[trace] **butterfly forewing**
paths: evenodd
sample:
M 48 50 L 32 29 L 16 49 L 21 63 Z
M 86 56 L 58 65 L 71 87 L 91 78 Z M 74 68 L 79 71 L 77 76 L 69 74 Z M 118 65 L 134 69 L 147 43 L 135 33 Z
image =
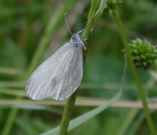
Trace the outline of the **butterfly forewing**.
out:
M 82 52 L 82 48 L 80 47 L 76 47 L 71 43 L 69 42 L 59 49 L 43 63 L 36 69 L 29 80 L 28 80 L 26 88 L 27 92 L 27 95 L 31 98 L 36 100 L 41 99 L 48 98 L 46 97 L 51 97 L 57 100 L 63 100 L 69 97 L 79 86 L 82 79 L 83 73 L 82 64 L 83 66 Z

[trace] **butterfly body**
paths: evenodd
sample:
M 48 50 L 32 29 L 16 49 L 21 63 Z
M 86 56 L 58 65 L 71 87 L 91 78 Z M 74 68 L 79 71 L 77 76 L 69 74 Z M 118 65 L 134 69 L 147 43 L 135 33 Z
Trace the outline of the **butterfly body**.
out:
M 71 40 L 64 45 L 60 48 L 51 56 L 46 60 L 35 70 L 30 78 L 27 82 L 26 88 L 27 92 L 27 95 L 31 98 L 35 100 L 38 100 L 46 98 L 52 98 L 59 101 L 64 100 L 71 96 L 76 90 L 80 85 L 83 75 L 83 53 L 82 49 L 84 48 L 84 44 L 79 35 L 77 33 L 72 36 Z
M 79 34 L 77 33 L 75 34 L 73 34 L 70 41 L 75 47 L 81 47 L 85 48 L 84 42 L 82 41 Z

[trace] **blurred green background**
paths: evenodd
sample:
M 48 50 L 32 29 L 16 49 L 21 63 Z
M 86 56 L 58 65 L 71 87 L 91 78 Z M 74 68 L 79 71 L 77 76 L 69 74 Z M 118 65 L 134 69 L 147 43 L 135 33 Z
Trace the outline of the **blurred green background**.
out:
M 69 40 L 71 34 L 64 20 L 67 18 L 69 25 L 74 33 L 84 28 L 86 23 L 90 5 L 88 0 L 81 0 L 77 1 L 71 0 L 68 2 L 64 0 L 0 0 L 0 109 L 0 134 L 6 135 L 3 130 L 11 129 L 9 135 L 37 135 L 51 129 L 59 124 L 63 110 L 63 105 L 58 106 L 56 102 L 49 100 L 33 102 L 25 96 L 24 83 L 23 79 L 42 39 L 45 37 L 44 32 L 47 28 L 50 20 L 54 23 L 51 40 L 45 48 L 43 48 L 44 52 L 39 63 L 40 63 L 49 56 L 62 44 Z M 117 91 L 122 87 L 121 81 L 124 64 L 123 50 L 123 46 L 116 27 L 115 23 L 112 19 L 108 11 L 104 10 L 103 15 L 97 19 L 94 28 L 89 37 L 87 44 L 87 54 L 85 64 L 84 78 L 81 87 L 78 91 L 78 95 L 85 98 L 87 100 L 78 100 L 79 106 L 76 107 L 72 118 L 79 116 L 95 107 L 94 101 L 98 105 L 102 102 L 112 98 Z M 135 106 L 138 99 L 138 93 L 135 87 L 133 78 L 129 70 L 127 70 L 123 93 L 119 104 L 105 110 L 99 115 L 84 123 L 70 132 L 71 135 L 150 135 L 142 110 Z M 156 44 L 157 38 L 157 0 L 125 0 L 124 4 L 121 8 L 122 12 L 121 13 L 125 25 L 129 32 L 129 39 L 131 40 L 138 37 L 144 39 L 150 40 L 154 44 Z M 148 70 L 142 70 L 139 70 L 141 78 L 145 84 L 145 87 L 149 87 L 149 97 L 154 100 L 157 95 L 155 80 L 150 75 Z M 19 109 L 17 115 L 11 127 L 8 123 L 8 118 L 10 118 L 13 114 L 9 113 L 15 109 Z M 154 108 L 151 112 L 153 119 L 157 125 L 157 116 Z M 135 103 L 132 107 L 129 107 L 128 103 Z M 68 10 L 62 8 L 66 5 Z M 20 96 L 21 98 L 17 100 L 17 96 Z M 45 104 L 43 105 L 37 105 L 37 103 Z M 126 103 L 126 107 L 122 105 Z M 98 103 L 95 101 L 101 101 Z

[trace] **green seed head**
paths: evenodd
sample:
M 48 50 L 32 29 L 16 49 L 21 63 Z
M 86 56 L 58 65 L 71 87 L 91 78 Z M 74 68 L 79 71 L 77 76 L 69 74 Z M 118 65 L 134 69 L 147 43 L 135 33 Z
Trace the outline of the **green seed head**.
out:
M 132 58 L 134 62 L 137 67 L 148 68 L 150 68 L 154 63 L 157 58 L 157 48 L 150 43 L 150 42 L 146 40 L 136 39 L 137 40 L 133 40 L 130 44 L 129 42 L 129 49 L 131 53 L 132 57 Z

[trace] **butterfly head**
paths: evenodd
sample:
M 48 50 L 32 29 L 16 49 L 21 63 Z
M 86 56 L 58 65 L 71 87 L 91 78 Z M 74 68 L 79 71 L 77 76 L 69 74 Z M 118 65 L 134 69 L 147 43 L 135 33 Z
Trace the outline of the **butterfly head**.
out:
M 79 34 L 80 33 L 77 33 L 73 34 L 71 38 L 71 42 L 74 46 L 78 47 L 82 47 L 82 48 L 86 49 L 86 48 L 83 41 L 82 40 Z

